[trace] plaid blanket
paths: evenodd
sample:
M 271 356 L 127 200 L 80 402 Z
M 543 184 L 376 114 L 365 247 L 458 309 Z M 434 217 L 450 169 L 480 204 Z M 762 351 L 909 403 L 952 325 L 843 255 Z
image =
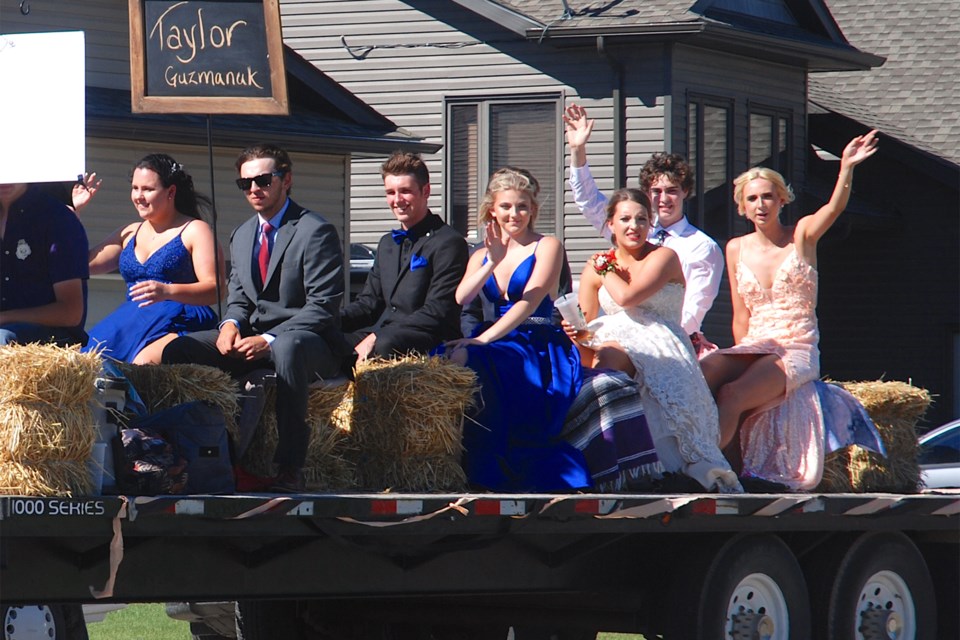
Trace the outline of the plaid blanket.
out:
M 639 397 L 639 385 L 626 374 L 618 371 L 585 369 L 582 387 L 568 413 L 561 437 L 583 452 L 594 484 L 594 489 L 602 491 L 623 491 L 642 487 L 661 477 L 664 468 L 658 458 Z

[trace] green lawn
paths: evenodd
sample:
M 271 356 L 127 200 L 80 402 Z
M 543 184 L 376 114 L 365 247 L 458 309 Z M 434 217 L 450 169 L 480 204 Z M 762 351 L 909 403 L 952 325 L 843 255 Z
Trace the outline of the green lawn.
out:
M 173 620 L 166 615 L 164 604 L 132 604 L 125 608 L 109 613 L 103 622 L 88 624 L 88 632 L 90 640 L 192 640 L 188 622 Z M 601 633 L 596 640 L 643 640 L 643 636 L 613 633 Z
M 103 622 L 88 624 L 88 633 L 90 640 L 192 640 L 188 622 L 175 620 L 166 615 L 164 604 L 131 604 L 125 608 L 109 613 Z

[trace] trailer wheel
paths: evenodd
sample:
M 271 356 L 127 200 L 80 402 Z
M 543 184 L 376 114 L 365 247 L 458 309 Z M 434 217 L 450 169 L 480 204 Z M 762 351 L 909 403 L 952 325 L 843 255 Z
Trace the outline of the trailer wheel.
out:
M 921 554 L 912 541 L 903 534 L 884 532 L 864 535 L 852 545 L 837 570 L 837 577 L 830 592 L 830 600 L 827 618 L 827 639 L 881 640 L 907 638 L 918 640 L 933 640 L 936 636 L 936 610 L 935 595 L 931 577 Z
M 27 605 L 23 606 L 2 606 L 3 631 L 5 640 L 33 640 L 37 638 L 48 638 L 52 640 L 68 640 L 67 628 L 62 609 L 55 605 Z
M 809 602 L 803 574 L 791 551 L 778 537 L 767 535 L 747 535 L 732 539 L 714 553 L 705 553 L 684 567 L 672 587 L 670 616 L 666 623 L 668 638 L 705 640 L 719 638 L 738 640 L 808 640 L 810 636 Z

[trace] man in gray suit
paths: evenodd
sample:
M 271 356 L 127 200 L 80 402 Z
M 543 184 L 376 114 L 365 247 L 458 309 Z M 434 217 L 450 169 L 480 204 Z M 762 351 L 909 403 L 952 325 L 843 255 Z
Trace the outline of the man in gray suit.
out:
M 278 147 L 264 144 L 245 149 L 237 159 L 238 185 L 257 214 L 234 230 L 230 241 L 232 262 L 226 311 L 218 330 L 199 332 L 175 339 L 163 352 L 163 363 L 194 363 L 215 366 L 239 377 L 259 368 L 274 368 L 277 376 L 276 402 L 278 441 L 275 460 L 280 470 L 272 488 L 280 493 L 304 490 L 303 469 L 310 437 L 306 419 L 309 384 L 316 379 L 335 377 L 341 372 L 351 351 L 341 332 L 339 311 L 344 291 L 344 271 L 340 240 L 334 227 L 319 215 L 303 208 L 289 198 L 292 182 L 292 164 L 287 153 Z

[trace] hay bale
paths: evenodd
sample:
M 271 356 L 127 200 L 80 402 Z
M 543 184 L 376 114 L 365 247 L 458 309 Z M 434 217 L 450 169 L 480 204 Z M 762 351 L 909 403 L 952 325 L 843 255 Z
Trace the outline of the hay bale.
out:
M 360 456 L 357 463 L 359 488 L 377 490 L 390 489 L 400 491 L 454 491 L 463 489 L 467 483 L 460 464 L 463 418 L 476 402 L 476 376 L 473 371 L 442 358 L 408 357 L 367 361 L 357 366 L 353 409 L 350 429 Z
M 0 404 L 0 462 L 32 460 L 36 462 L 59 461 L 84 461 L 90 456 L 96 433 L 93 414 L 88 404 L 65 407 L 58 407 L 42 402 Z
M 96 379 L 101 375 L 102 363 L 100 356 L 95 352 L 81 353 L 78 346 L 67 347 L 39 344 L 17 344 L 0 347 L 0 379 L 3 383 L 0 387 L 0 404 L 11 404 L 44 402 L 54 406 L 71 407 L 87 404 L 94 396 Z
M 236 415 L 239 409 L 237 399 L 238 383 L 226 372 L 214 367 L 190 364 L 138 365 L 119 363 L 119 367 L 143 401 L 149 414 L 187 402 L 203 401 L 218 407 L 223 411 L 227 426 L 232 435 L 236 435 Z
M 356 474 L 353 461 L 347 455 L 352 446 L 349 436 L 349 415 L 352 402 L 352 383 L 341 387 L 319 388 L 311 391 L 308 400 L 307 423 L 311 433 L 304 471 L 308 489 L 315 490 L 344 490 L 353 488 L 356 483 Z M 276 390 L 273 385 L 265 388 L 266 400 L 263 412 L 252 440 L 246 451 L 241 464 L 250 473 L 264 477 L 275 476 L 273 460 L 278 440 L 275 408 L 276 402 Z
M 57 497 L 73 497 L 90 495 L 93 489 L 92 479 L 85 461 L 57 461 L 25 462 L 0 462 L 0 495 L 19 495 Z
M 874 422 L 887 450 L 886 458 L 855 445 L 829 454 L 825 460 L 824 477 L 816 491 L 824 492 L 880 492 L 915 493 L 920 485 L 916 424 L 930 405 L 931 399 L 928 391 L 903 382 L 893 381 L 868 381 L 864 382 L 836 382 L 861 402 Z
M 304 471 L 310 490 L 350 490 L 457 491 L 466 488 L 466 479 L 460 463 L 463 416 L 475 401 L 476 377 L 472 371 L 440 358 L 405 357 L 400 359 L 367 361 L 357 366 L 356 382 L 340 387 L 313 390 L 310 395 L 307 419 L 312 435 Z M 275 390 L 268 387 L 265 407 L 253 439 L 242 461 L 243 468 L 256 475 L 269 477 L 275 473 L 272 461 L 276 448 Z

